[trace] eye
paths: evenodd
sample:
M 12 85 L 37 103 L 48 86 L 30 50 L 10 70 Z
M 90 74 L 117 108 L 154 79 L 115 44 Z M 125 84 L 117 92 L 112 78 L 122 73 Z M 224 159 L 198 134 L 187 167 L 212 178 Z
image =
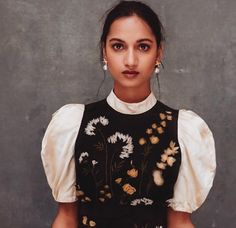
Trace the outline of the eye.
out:
M 146 44 L 140 44 L 140 46 L 139 46 L 142 51 L 148 51 L 150 49 L 150 45 Z
M 123 48 L 123 44 L 119 43 L 116 43 L 112 45 L 112 48 L 116 50 L 121 50 Z

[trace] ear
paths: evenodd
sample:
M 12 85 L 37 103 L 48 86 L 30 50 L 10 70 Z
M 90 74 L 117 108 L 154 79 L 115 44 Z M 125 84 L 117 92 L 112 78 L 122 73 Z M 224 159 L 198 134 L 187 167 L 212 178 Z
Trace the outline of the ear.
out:
M 106 53 L 106 48 L 104 43 L 103 42 L 102 48 L 103 54 L 103 58 L 106 59 L 107 58 Z
M 158 49 L 157 54 L 157 61 L 156 59 L 157 62 L 161 62 L 163 58 L 164 52 L 164 48 L 162 43 Z

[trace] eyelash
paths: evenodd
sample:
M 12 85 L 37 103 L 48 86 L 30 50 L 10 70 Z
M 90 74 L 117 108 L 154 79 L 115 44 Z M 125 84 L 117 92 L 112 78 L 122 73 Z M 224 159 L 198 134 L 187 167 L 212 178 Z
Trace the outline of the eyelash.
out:
M 118 48 L 118 49 L 114 47 L 118 46 L 122 46 L 124 45 L 120 43 L 116 43 L 112 45 L 112 48 L 117 51 L 118 51 L 122 50 Z M 145 50 L 142 49 L 141 51 L 147 52 L 150 48 L 150 46 L 146 44 L 141 44 L 138 46 L 144 46 L 148 48 Z

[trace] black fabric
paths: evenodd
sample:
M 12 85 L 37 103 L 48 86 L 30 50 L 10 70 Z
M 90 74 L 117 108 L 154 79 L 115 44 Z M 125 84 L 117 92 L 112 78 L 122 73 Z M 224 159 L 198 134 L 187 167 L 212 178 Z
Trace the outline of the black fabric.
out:
M 75 146 L 76 176 L 76 185 L 78 198 L 79 214 L 79 227 L 114 228 L 122 227 L 125 228 L 139 228 L 143 227 L 147 228 L 166 227 L 166 215 L 167 205 L 166 200 L 173 197 L 173 190 L 178 174 L 181 161 L 181 152 L 179 147 L 177 131 L 178 115 L 179 111 L 171 108 L 159 101 L 149 110 L 140 114 L 124 114 L 114 110 L 105 99 L 85 105 L 84 113 Z

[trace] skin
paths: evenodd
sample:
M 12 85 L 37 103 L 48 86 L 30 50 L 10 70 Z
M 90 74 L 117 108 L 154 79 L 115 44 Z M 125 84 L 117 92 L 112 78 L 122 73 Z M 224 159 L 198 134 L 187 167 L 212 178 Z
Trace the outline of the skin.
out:
M 162 54 L 161 49 L 158 49 L 155 37 L 150 28 L 143 20 L 136 16 L 131 16 L 129 17 L 123 17 L 118 19 L 113 22 L 106 40 L 106 44 L 103 44 L 103 54 L 109 70 L 113 78 L 114 82 L 113 88 L 116 95 L 123 101 L 132 103 L 144 100 L 151 92 L 150 82 L 156 62 L 160 62 Z M 131 70 L 138 71 L 139 74 L 136 78 L 128 79 L 121 73 L 125 70 Z M 143 42 L 139 40 L 144 39 Z
M 158 48 L 155 37 L 150 28 L 142 19 L 135 15 L 132 16 L 120 18 L 112 23 L 106 42 L 103 48 L 103 53 L 105 61 L 107 61 L 108 68 L 114 80 L 114 87 L 113 85 L 114 92 L 121 100 L 132 103 L 135 102 L 139 102 L 143 100 L 150 94 L 151 90 L 150 82 L 155 65 L 161 61 L 163 52 L 162 48 Z M 52 228 L 78 228 L 77 207 L 77 202 L 73 203 L 59 203 L 58 212 L 53 223 Z M 195 228 L 191 221 L 190 213 L 175 211 L 171 208 L 168 208 L 167 218 L 168 224 L 168 228 Z M 134 70 L 140 72 L 137 77 L 128 80 L 121 72 L 125 70 Z M 140 42 L 141 38 L 143 41 Z

